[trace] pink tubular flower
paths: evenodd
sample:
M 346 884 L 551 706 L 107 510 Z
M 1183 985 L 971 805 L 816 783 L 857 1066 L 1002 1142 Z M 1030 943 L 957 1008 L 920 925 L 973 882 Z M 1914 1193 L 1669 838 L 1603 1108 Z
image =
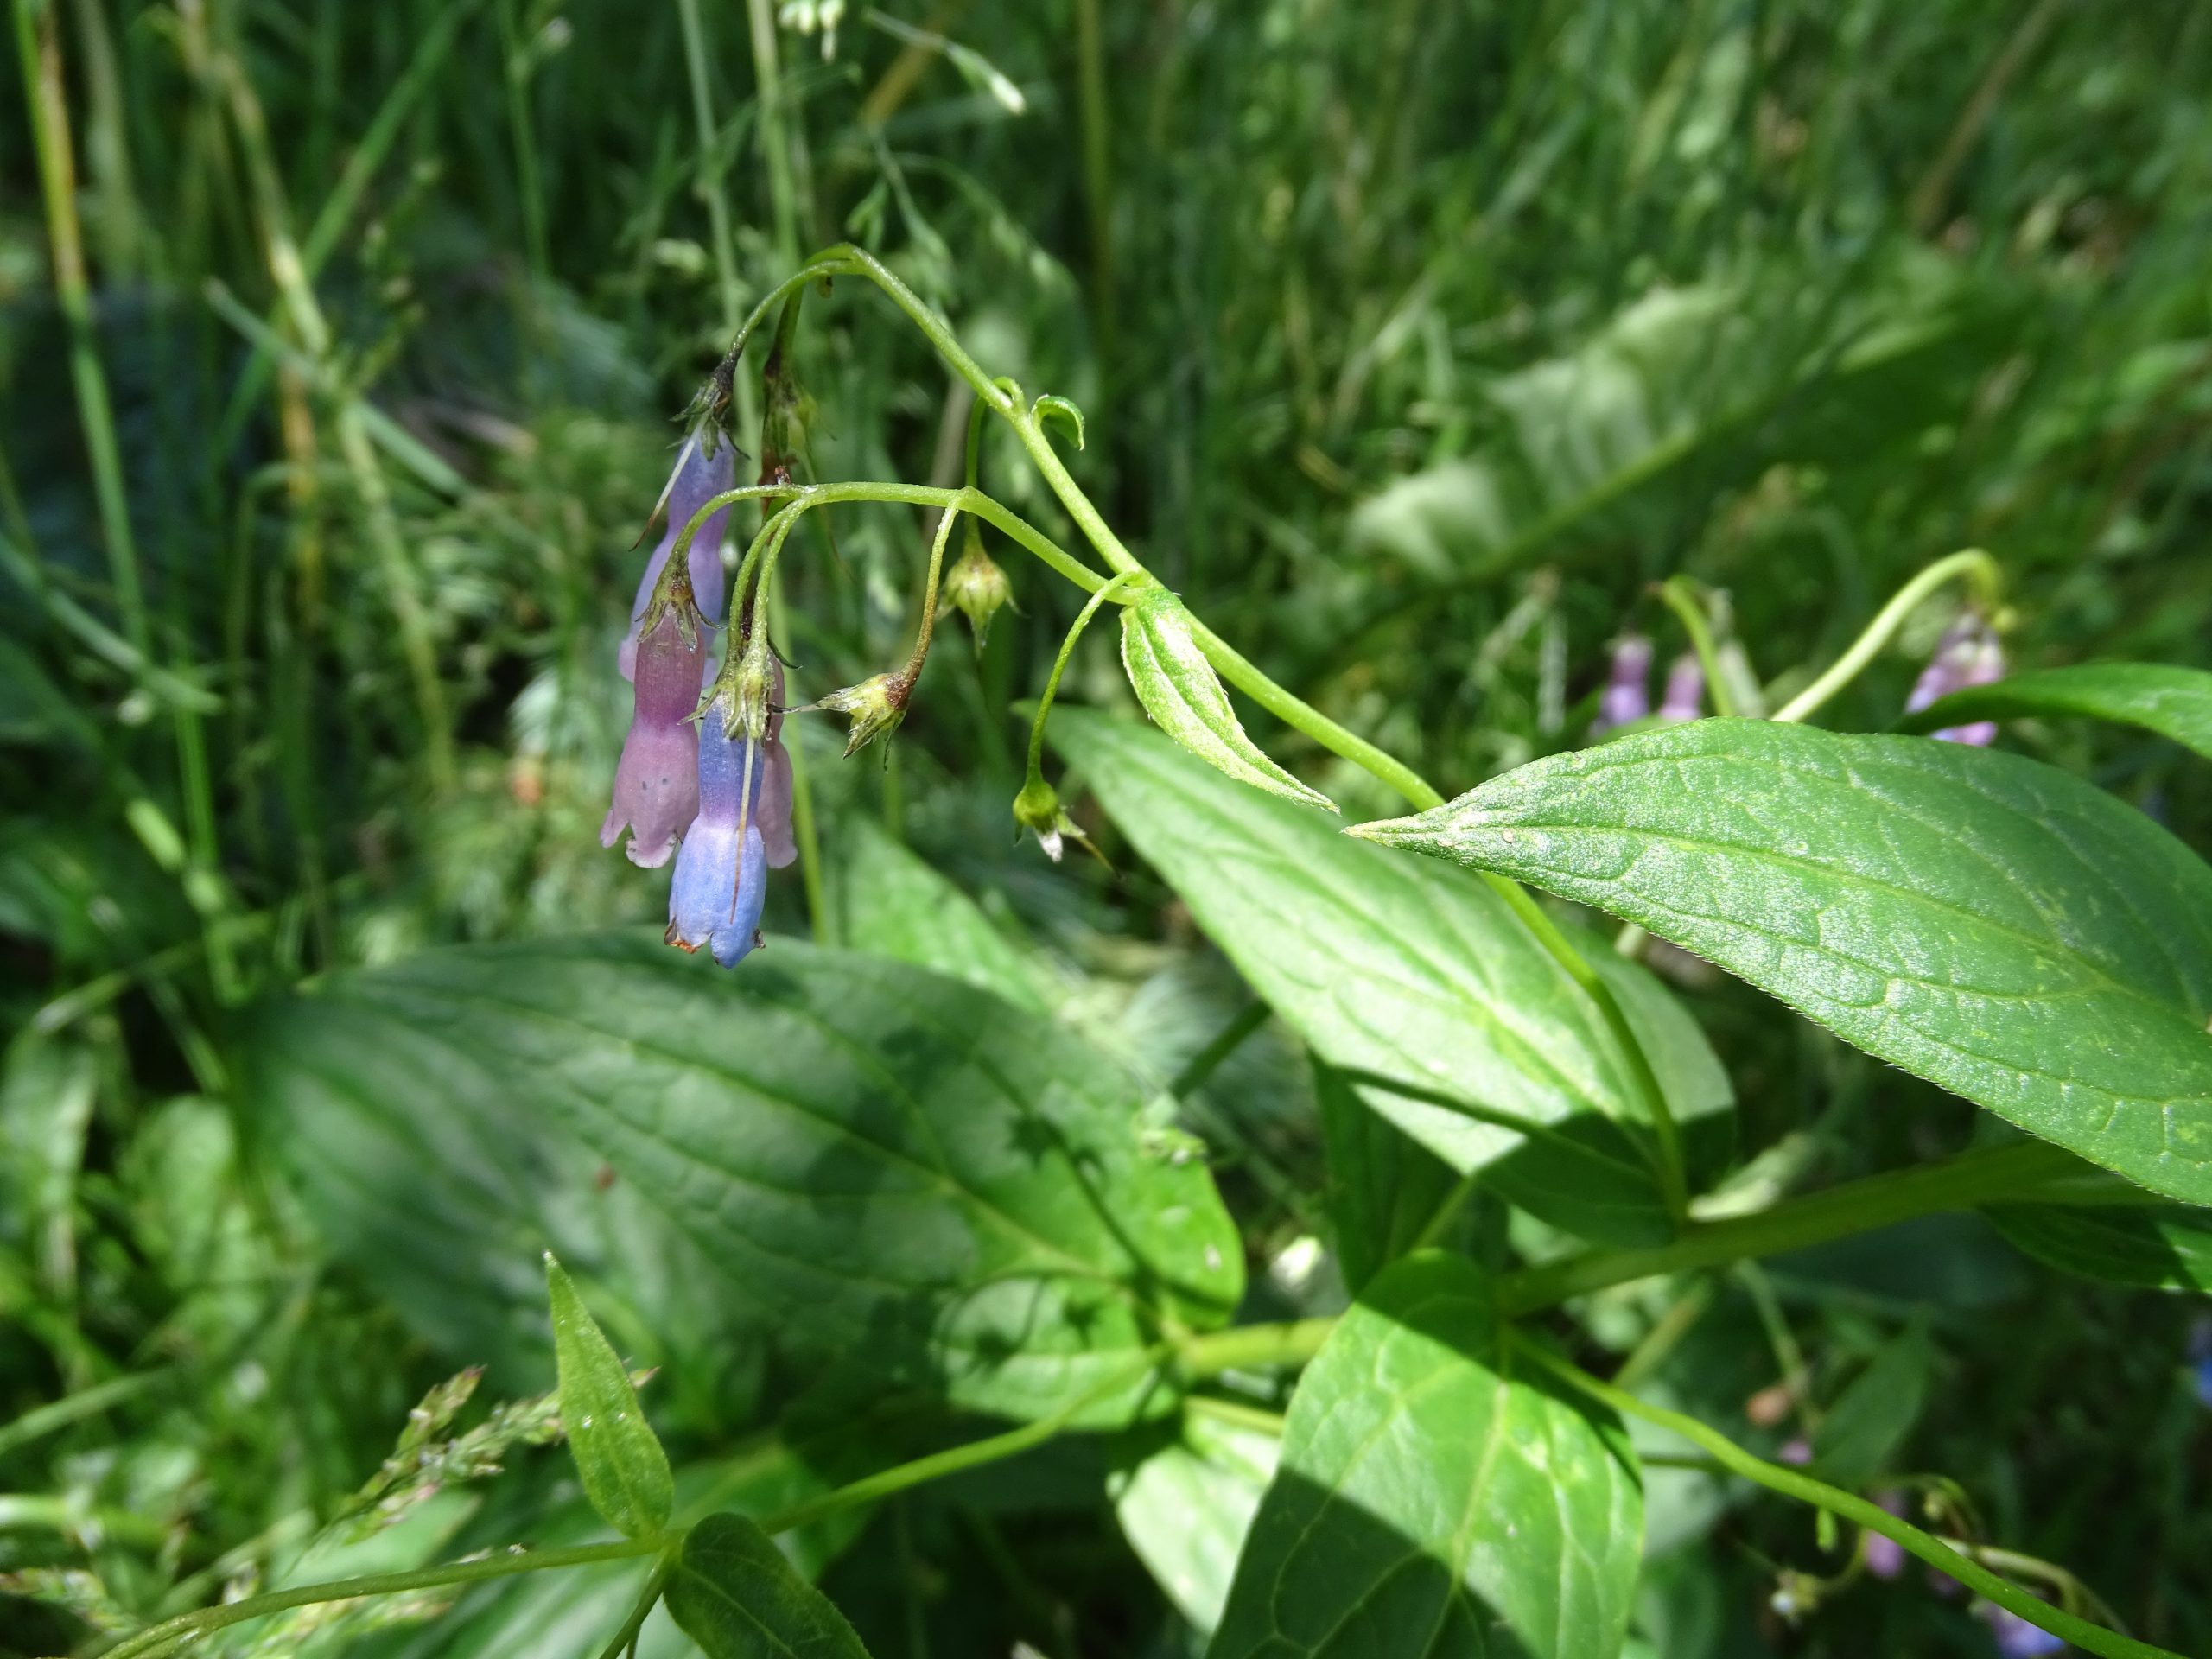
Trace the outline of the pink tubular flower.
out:
M 1981 617 L 1970 613 L 1961 618 L 1946 631 L 1929 664 L 1919 677 L 1906 702 L 1906 712 L 1916 712 L 1955 692 L 2003 679 L 2006 664 L 1996 633 Z M 1942 728 L 1929 734 L 1937 740 L 1986 747 L 1993 741 L 1998 732 L 1994 722 L 1979 721 L 1959 727 Z
M 1614 645 L 1608 684 L 1601 697 L 1599 712 L 1588 728 L 1593 736 L 1647 717 L 1650 711 L 1648 679 L 1654 656 L 1650 642 L 1640 636 L 1626 635 Z
M 1656 716 L 1662 722 L 1679 722 L 1696 720 L 1702 715 L 1705 680 L 1700 660 L 1693 654 L 1686 653 L 1677 658 L 1669 670 L 1662 702 Z
M 690 719 L 699 702 L 707 659 L 705 632 L 686 586 L 679 576 L 673 601 L 664 606 L 651 632 L 636 649 L 632 720 L 617 769 L 611 808 L 601 827 L 601 846 L 612 847 L 626 825 L 632 832 L 626 854 L 643 868 L 663 865 L 698 812 L 698 736 Z
M 632 608 L 630 630 L 620 647 L 619 663 L 625 679 L 633 678 L 639 623 L 674 543 L 693 514 L 709 499 L 733 487 L 734 448 L 725 441 L 709 456 L 696 438 L 687 442 L 667 487 L 667 524 L 639 582 Z M 721 550 L 730 511 L 724 507 L 702 523 L 688 551 L 687 566 L 695 605 L 711 623 L 721 617 L 726 588 Z

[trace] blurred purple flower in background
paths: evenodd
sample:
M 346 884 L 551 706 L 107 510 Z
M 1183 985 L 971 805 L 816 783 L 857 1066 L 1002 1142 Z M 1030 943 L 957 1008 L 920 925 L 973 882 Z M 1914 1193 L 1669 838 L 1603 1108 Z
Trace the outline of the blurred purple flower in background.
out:
M 1906 1555 L 1902 1545 L 1885 1536 L 1871 1531 L 1864 1535 L 1862 1554 L 1867 1570 L 1878 1578 L 1886 1580 L 1897 1579 L 1904 1569 Z M 1886 1491 L 1875 1494 L 1875 1501 L 1884 1510 L 1903 1519 L 1907 1512 L 1903 1495 L 1893 1491 Z
M 664 533 L 643 574 L 633 601 L 630 630 L 620 647 L 619 664 L 624 678 L 633 678 L 639 625 L 675 541 L 690 518 L 707 500 L 733 486 L 734 447 L 724 442 L 710 458 L 697 443 L 687 443 L 667 490 L 667 519 Z M 722 613 L 726 583 L 721 553 L 730 511 L 724 507 L 704 522 L 688 550 L 687 563 L 694 604 L 710 622 L 718 621 Z
M 627 825 L 632 833 L 626 852 L 633 864 L 650 868 L 664 864 L 698 810 L 698 736 L 690 720 L 699 702 L 707 660 L 706 631 L 683 582 L 678 579 L 671 601 L 663 607 L 650 635 L 636 649 L 632 721 L 625 741 L 613 785 L 612 804 L 601 828 L 601 845 L 611 848 Z
M 1651 642 L 1638 635 L 1625 635 L 1613 647 L 1609 682 L 1601 697 L 1598 714 L 1590 725 L 1592 736 L 1646 718 L 1650 712 L 1648 680 L 1653 659 Z
M 1980 1603 L 1975 1610 L 1991 1627 L 1999 1652 L 2007 1659 L 2034 1659 L 2066 1651 L 2066 1642 L 2013 1613 L 1992 1603 Z
M 2002 647 L 1993 629 L 1980 616 L 1970 613 L 1959 619 L 1946 631 L 1906 702 L 1906 712 L 1916 712 L 1955 692 L 1995 682 L 2004 677 L 2005 665 Z M 1993 741 L 1998 728 L 1993 722 L 1981 721 L 1940 729 L 1930 734 L 1936 740 L 1985 747 Z
M 1694 721 L 1702 715 L 1705 679 L 1701 665 L 1694 654 L 1686 653 L 1677 658 L 1669 671 L 1662 702 L 1656 717 L 1663 723 Z
M 2212 1409 L 2212 1317 L 2200 1317 L 2192 1326 L 2188 1349 L 2195 1393 L 2200 1403 L 2209 1409 Z

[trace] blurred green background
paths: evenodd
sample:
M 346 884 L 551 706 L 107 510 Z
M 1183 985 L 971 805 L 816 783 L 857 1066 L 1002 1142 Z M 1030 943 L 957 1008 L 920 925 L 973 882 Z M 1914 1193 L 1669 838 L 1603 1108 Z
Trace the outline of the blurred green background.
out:
M 1980 543 L 2007 568 L 2016 663 L 2212 658 L 2212 6 L 1977 0 L 898 0 L 882 10 L 819 0 L 12 0 L 0 149 L 0 1421 L 112 1383 L 99 1408 L 0 1433 L 0 1648 L 33 1653 L 268 1573 L 379 1460 L 425 1387 L 486 1354 L 442 1343 L 437 1308 L 394 1306 L 333 1252 L 241 1129 L 239 1021 L 258 997 L 334 966 L 390 962 L 425 946 L 656 920 L 666 885 L 596 842 L 629 700 L 613 665 L 680 410 L 752 302 L 816 245 L 863 241 L 946 314 L 985 366 L 1084 407 L 1088 445 L 1069 464 L 1130 544 L 1217 631 L 1302 696 L 1452 791 L 1585 738 L 1617 634 L 1683 643 L 1650 588 L 1680 572 L 1703 584 L 1777 702 L 1929 559 Z M 2075 1567 L 2155 1642 L 2212 1649 L 2212 1440 L 2183 1365 L 2189 1309 L 2061 1282 L 1963 1221 L 1730 1281 L 1670 1363 L 1669 1389 L 1732 1430 L 1801 1344 L 1816 1400 L 1882 1404 L 1889 1450 L 1963 1481 L 2005 1539 Z M 893 951 L 915 886 L 949 878 L 1062 1017 L 1165 1082 L 1239 1014 L 1241 986 L 1076 788 L 1069 799 L 1116 869 L 1012 844 L 1022 722 L 1077 596 L 994 537 L 1019 603 L 978 652 L 946 636 L 887 763 L 838 760 L 839 733 L 794 718 L 821 845 L 819 890 L 779 880 L 770 928 Z M 878 1654 L 1185 1652 L 1192 1639 L 1098 1504 L 1086 1450 L 894 1508 L 830 1572 Z M 1795 1631 L 1764 1607 L 1810 1524 L 1768 1506 L 1669 1514 L 1658 1488 L 1641 1642 L 1664 1656 L 1988 1652 L 1986 1632 L 1915 1581 L 1854 1586 Z M 1972 1113 L 1684 967 L 1745 1106 L 1743 1142 L 1782 1173 L 1847 1175 L 1961 1144 Z M 887 306 L 854 284 L 809 304 L 799 346 L 815 476 L 957 482 L 966 395 Z M 1313 1234 L 1322 1158 L 1304 1067 L 1272 1027 L 1211 1075 L 1192 1109 L 1278 1315 L 1327 1293 L 1267 1268 Z M 794 694 L 813 696 L 902 659 L 927 547 L 917 514 L 874 505 L 815 515 L 784 564 Z M 2171 743 L 2056 723 L 2006 740 L 2083 772 L 2212 849 L 2212 781 Z M 705 1452 L 738 1445 L 774 1392 L 665 1332 L 667 1429 Z M 456 1503 L 429 1542 L 535 1529 L 562 1471 L 522 1453 L 481 1514 Z M 421 1652 L 546 1652 L 498 1609 L 402 1637 L 338 1626 L 291 1643 L 414 1641 Z M 1931 612 L 1829 713 L 1838 725 L 1886 725 L 1944 619 Z M 1255 718 L 1255 734 L 1359 819 L 1393 805 L 1367 776 Z M 982 482 L 1063 541 L 1073 529 L 996 433 Z M 1650 1287 L 1598 1298 L 1589 1334 L 1624 1350 L 1665 1314 Z M 1133 707 L 1103 629 L 1070 671 L 1070 700 Z M 503 1395 L 550 1386 L 516 1361 Z

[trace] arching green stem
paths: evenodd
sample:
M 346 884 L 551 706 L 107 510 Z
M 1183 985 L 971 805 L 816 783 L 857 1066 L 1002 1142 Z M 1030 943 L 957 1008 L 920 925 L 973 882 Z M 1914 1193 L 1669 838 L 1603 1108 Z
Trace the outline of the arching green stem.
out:
M 1659 588 L 1659 597 L 1681 624 L 1700 665 L 1717 715 L 1733 718 L 1740 713 L 1720 666 L 1708 619 L 1691 582 L 1678 574 L 1667 579 Z
M 1968 549 L 1945 557 L 1924 569 L 1901 588 L 1837 662 L 1771 717 L 1780 722 L 1796 722 L 1805 720 L 1857 677 L 1891 639 L 1910 614 L 1927 596 L 1956 576 L 1966 575 L 1984 607 L 1994 611 L 2001 597 L 2001 568 L 1993 556 L 1981 549 Z
M 1099 608 L 1109 600 L 1118 598 L 1125 587 L 1132 585 L 1140 572 L 1124 571 L 1116 575 L 1092 594 L 1067 632 L 1040 695 L 1029 739 L 1027 764 L 1027 783 L 1042 784 L 1041 759 L 1046 721 L 1059 684 L 1077 642 Z
M 1585 1372 L 1508 1327 L 1504 1335 L 1511 1354 L 1532 1363 L 1565 1384 L 1619 1413 L 1673 1433 L 1694 1445 L 1732 1474 L 1815 1507 L 1885 1538 L 2001 1608 L 2094 1654 L 2113 1659 L 2178 1659 L 2178 1656 L 2079 1618 L 2023 1591 L 1936 1537 L 1862 1497 L 1791 1468 L 1759 1459 L 1694 1418 L 1651 1404 Z

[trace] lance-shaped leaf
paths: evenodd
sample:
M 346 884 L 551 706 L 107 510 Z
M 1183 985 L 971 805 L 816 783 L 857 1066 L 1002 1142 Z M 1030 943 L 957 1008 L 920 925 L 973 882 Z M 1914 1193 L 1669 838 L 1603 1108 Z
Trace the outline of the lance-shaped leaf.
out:
M 771 1538 L 754 1522 L 740 1515 L 727 1513 L 709 1516 L 690 1530 L 664 1595 L 670 1615 L 709 1659 L 868 1659 L 864 1645 L 836 1605 L 795 1572 Z
M 1206 659 L 1196 637 L 1190 613 L 1173 593 L 1156 585 L 1146 587 L 1122 611 L 1122 657 L 1128 677 L 1150 717 L 1178 744 L 1228 776 L 1290 800 L 1336 810 L 1330 799 L 1304 785 L 1268 757 L 1244 732 L 1212 664 Z
M 1482 1170 L 1485 1181 L 1549 1222 L 1588 1238 L 1624 1244 L 1662 1241 L 1671 1230 L 1630 1071 L 1594 1005 L 1487 885 L 1455 869 L 1389 855 L 1338 833 L 1328 820 L 1230 785 L 1136 723 L 1071 709 L 1056 713 L 1051 734 L 1121 828 L 1255 990 L 1330 1064 L 1354 1075 L 1364 1102 L 1459 1172 Z M 1725 1150 L 1732 1124 L 1731 1087 L 1696 1024 L 1649 974 L 1578 931 L 1577 943 L 1614 991 L 1650 1058 L 1696 1161 Z M 1357 1173 L 1346 1166 L 1332 1173 L 1349 1183 Z
M 673 1508 L 674 1489 L 671 1468 L 658 1439 L 645 1418 L 628 1371 L 582 1302 L 560 1262 L 548 1251 L 544 1258 L 558 1375 L 558 1397 L 562 1420 L 587 1497 L 605 1520 L 628 1537 L 650 1537 L 665 1528 Z
M 1368 839 L 1508 874 L 1631 920 L 1748 980 L 1878 1057 L 1924 1077 L 2091 1160 L 2188 1202 L 2212 1199 L 2212 870 L 2147 817 L 2079 779 L 2024 758 L 1919 739 L 1842 735 L 1796 726 L 1711 720 L 1528 765 L 1427 814 L 1361 828 Z
M 379 1210 L 410 1215 L 416 1185 L 431 1178 L 447 1208 L 448 1157 L 467 1164 L 470 1186 L 510 1203 L 480 1160 L 535 1160 L 541 1141 L 601 1170 L 607 1196 L 634 1194 L 689 1236 L 692 1270 L 712 1276 L 725 1319 L 759 1329 L 801 1357 L 861 1357 L 885 1385 L 927 1389 L 976 1410 L 1039 1416 L 1100 1390 L 1084 1421 L 1111 1423 L 1173 1398 L 1131 1380 L 1165 1319 L 1198 1328 L 1222 1323 L 1242 1294 L 1242 1248 L 1202 1164 L 1160 1154 L 1140 1121 L 1147 1092 L 1120 1067 L 1062 1028 L 978 989 L 899 963 L 816 950 L 785 938 L 728 979 L 645 937 L 609 935 L 427 952 L 392 967 L 333 976 L 268 1011 L 254 1052 L 258 1099 L 340 1245 L 373 1276 L 393 1228 L 367 1224 Z
M 2094 1207 L 2069 1205 L 1992 1205 L 1986 1217 L 2010 1242 L 2030 1255 L 2066 1272 L 2101 1281 L 2151 1288 L 2212 1293 L 2212 1211 L 2182 1205 L 2133 1204 Z
M 1633 1452 L 1619 1428 L 1501 1346 L 1488 1281 L 1465 1258 L 1424 1252 L 1386 1269 L 1340 1320 L 1300 1382 L 1291 1405 L 1277 1472 L 1255 1520 L 1208 1659 L 1341 1659 L 1387 1655 L 1397 1659 L 1610 1659 L 1623 1641 L 1643 1552 L 1642 1489 Z
M 2090 664 L 2024 674 L 1955 693 L 1900 720 L 1899 731 L 1924 732 L 1974 721 L 2046 715 L 2082 716 L 2143 728 L 2170 738 L 2208 757 L 2212 757 L 2212 673 L 2176 666 L 2133 664 Z

